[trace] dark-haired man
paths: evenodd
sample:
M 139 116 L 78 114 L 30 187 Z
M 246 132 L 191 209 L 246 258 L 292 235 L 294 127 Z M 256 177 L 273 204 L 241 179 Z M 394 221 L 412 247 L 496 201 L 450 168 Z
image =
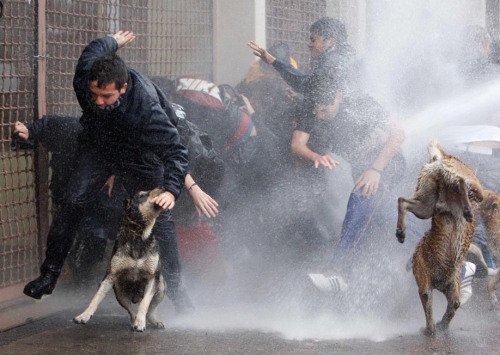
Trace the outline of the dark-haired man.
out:
M 94 199 L 112 175 L 120 176 L 129 195 L 141 190 L 149 190 L 161 185 L 166 190 L 152 201 L 165 210 L 156 221 L 153 232 L 159 243 L 162 265 L 169 296 L 178 312 L 190 311 L 193 307 L 181 283 L 180 265 L 175 231 L 170 211 L 174 206 L 183 185 L 187 166 L 187 151 L 181 144 L 179 134 L 172 121 L 174 113 L 167 99 L 146 76 L 126 66 L 122 59 L 115 52 L 134 40 L 134 33 L 127 31 L 120 31 L 112 35 L 92 41 L 81 54 L 76 68 L 73 84 L 76 95 L 83 112 L 80 122 L 83 128 L 78 138 L 78 153 L 74 172 L 67 187 L 65 197 L 55 215 L 47 239 L 46 257 L 41 267 L 41 276 L 24 287 L 24 294 L 37 299 L 52 293 L 75 235 L 75 230 L 82 216 L 83 207 Z
M 293 89 L 304 94 L 304 102 L 297 126 L 293 133 L 291 145 L 292 153 L 304 163 L 301 172 L 304 177 L 303 187 L 312 201 L 313 206 L 301 216 L 307 234 L 319 234 L 323 222 L 316 219 L 333 203 L 325 197 L 326 181 L 324 168 L 332 169 L 339 164 L 329 153 L 337 153 L 350 163 L 355 187 L 350 196 L 339 243 L 334 252 L 334 265 L 336 269 L 345 265 L 357 250 L 366 236 L 365 229 L 369 226 L 370 216 L 377 208 L 395 173 L 400 173 L 404 166 L 400 148 L 405 135 L 399 124 L 390 119 L 388 115 L 375 100 L 364 94 L 354 91 L 352 71 L 355 66 L 354 52 L 347 42 L 347 35 L 344 24 L 339 20 L 324 16 L 310 26 L 311 74 L 303 73 L 295 69 L 290 65 L 279 60 L 253 42 L 248 43 L 254 54 L 273 66 Z M 347 290 L 347 286 L 342 276 L 335 274 L 331 275 L 317 274 L 309 274 L 309 278 L 316 287 L 323 291 L 340 292 Z
M 347 42 L 347 34 L 344 24 L 336 18 L 324 17 L 313 23 L 310 27 L 310 36 L 308 45 L 311 59 L 311 70 L 308 74 L 295 68 L 287 61 L 283 61 L 274 56 L 265 49 L 253 42 L 248 43 L 254 54 L 264 62 L 272 65 L 290 87 L 295 91 L 303 94 L 303 100 L 296 114 L 298 121 L 314 121 L 318 110 L 327 110 L 335 107 L 336 90 L 343 91 L 349 77 L 349 71 L 355 59 L 354 51 Z M 300 169 L 297 176 L 301 176 L 301 186 L 305 196 L 300 197 L 297 225 L 300 229 L 300 233 L 314 249 L 313 253 L 321 253 L 326 249 L 323 244 L 330 238 L 325 231 L 332 229 L 331 221 L 335 219 L 331 212 L 332 203 L 325 188 L 325 172 L 320 169 L 311 172 L 310 169 Z M 314 154 L 314 165 L 332 169 L 337 163 L 330 154 Z
M 265 62 L 272 65 L 286 82 L 296 91 L 305 95 L 300 115 L 306 118 L 313 116 L 318 108 L 334 104 L 336 92 L 331 88 L 339 88 L 344 91 L 350 79 L 350 74 L 355 62 L 355 52 L 347 42 L 347 33 L 344 25 L 340 20 L 329 17 L 323 17 L 310 26 L 310 40 L 308 45 L 311 55 L 311 73 L 305 73 L 295 68 L 289 63 L 283 62 L 272 55 L 266 50 L 253 42 L 248 43 L 254 54 Z M 318 156 L 318 164 L 327 167 L 331 167 L 334 161 L 328 156 Z

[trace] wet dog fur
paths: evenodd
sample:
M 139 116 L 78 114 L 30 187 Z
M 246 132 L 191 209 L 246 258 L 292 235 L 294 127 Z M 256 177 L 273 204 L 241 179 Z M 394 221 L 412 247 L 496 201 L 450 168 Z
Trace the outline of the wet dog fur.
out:
M 427 146 L 431 161 L 422 167 L 419 173 L 416 191 L 411 199 L 400 197 L 398 201 L 398 218 L 396 235 L 400 243 L 404 243 L 406 228 L 406 212 L 409 211 L 422 220 L 432 218 L 431 228 L 419 242 L 413 256 L 413 270 L 426 319 L 426 326 L 423 333 L 430 335 L 435 333 L 436 325 L 433 318 L 432 301 L 432 290 L 436 289 L 443 293 L 447 300 L 447 308 L 437 327 L 442 330 L 446 330 L 460 305 L 460 284 L 459 277 L 463 261 L 472 241 L 474 230 L 474 217 L 477 206 L 476 202 L 482 201 L 483 197 L 482 186 L 471 169 L 458 159 L 445 153 L 436 139 Z
M 154 237 L 151 233 L 155 222 L 162 209 L 155 204 L 150 203 L 151 199 L 164 192 L 160 187 L 153 190 L 138 192 L 127 204 L 121 222 L 120 228 L 109 265 L 105 276 L 92 300 L 86 310 L 81 314 L 74 318 L 74 323 L 83 324 L 88 322 L 95 312 L 100 303 L 113 287 L 118 303 L 129 312 L 133 330 L 141 332 L 145 330 L 147 322 L 155 328 L 164 328 L 164 324 L 156 319 L 154 313 L 156 308 L 162 301 L 165 295 L 165 283 L 161 273 L 161 266 L 158 246 Z M 136 314 L 134 310 L 132 304 L 138 304 Z
M 492 255 L 496 260 L 500 260 L 500 195 L 497 194 L 489 190 L 485 190 L 484 197 L 479 209 L 480 216 L 484 225 L 488 243 L 488 249 Z M 497 272 L 488 283 L 488 291 L 490 302 L 493 308 L 499 308 L 500 306 L 499 302 L 495 293 L 495 287 L 500 281 L 500 272 Z

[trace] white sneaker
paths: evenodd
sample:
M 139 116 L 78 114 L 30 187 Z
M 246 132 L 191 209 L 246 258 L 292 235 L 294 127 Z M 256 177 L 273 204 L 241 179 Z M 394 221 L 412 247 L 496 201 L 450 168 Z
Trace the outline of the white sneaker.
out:
M 342 293 L 347 291 L 348 287 L 344 280 L 341 276 L 328 276 L 328 277 L 323 274 L 308 274 L 309 278 L 315 287 L 319 290 L 323 292 Z
M 476 265 L 471 262 L 464 261 L 463 266 L 465 269 L 465 274 L 463 278 L 460 282 L 460 300 L 461 306 L 465 304 L 472 296 L 472 280 L 476 270 Z
M 499 269 L 488 268 L 488 276 L 493 276 L 497 274 L 495 273 L 497 273 Z

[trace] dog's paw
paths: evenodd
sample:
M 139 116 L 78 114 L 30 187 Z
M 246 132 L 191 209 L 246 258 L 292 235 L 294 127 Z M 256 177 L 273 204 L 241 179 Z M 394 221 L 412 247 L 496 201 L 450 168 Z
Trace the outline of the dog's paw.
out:
M 441 331 L 445 331 L 448 330 L 449 324 L 448 322 L 439 321 L 438 323 L 437 321 L 436 328 Z
M 396 232 L 396 236 L 398 240 L 400 243 L 404 243 L 405 239 L 405 231 L 400 229 L 397 229 Z
M 147 315 L 146 320 L 147 318 L 147 323 L 153 327 L 155 329 L 165 329 L 165 327 L 164 323 L 158 320 L 157 320 L 155 316 L 150 314 L 151 315 Z
M 421 328 L 421 333 L 427 336 L 430 336 L 435 335 L 436 332 L 435 327 L 423 327 L 425 328 Z
M 85 312 L 81 314 L 73 319 L 74 323 L 79 324 L 85 324 L 91 319 L 93 315 L 89 313 Z
M 470 208 L 466 207 L 463 211 L 463 215 L 467 222 L 471 223 L 473 220 L 473 216 L 472 212 Z
M 135 331 L 140 332 L 144 332 L 146 329 L 146 321 L 147 320 L 143 319 L 136 318 L 134 324 L 133 322 L 132 329 Z
M 151 326 L 155 329 L 165 329 L 165 327 L 164 323 L 160 321 L 155 321 L 157 322 L 151 323 Z

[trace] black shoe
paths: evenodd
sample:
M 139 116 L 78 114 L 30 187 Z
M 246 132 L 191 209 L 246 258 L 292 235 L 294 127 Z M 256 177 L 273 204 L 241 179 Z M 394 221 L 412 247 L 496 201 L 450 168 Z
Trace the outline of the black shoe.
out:
M 50 295 L 54 289 L 57 282 L 58 276 L 52 273 L 48 272 L 40 276 L 35 280 L 28 283 L 24 288 L 23 293 L 28 296 L 37 299 L 41 299 L 43 295 Z

